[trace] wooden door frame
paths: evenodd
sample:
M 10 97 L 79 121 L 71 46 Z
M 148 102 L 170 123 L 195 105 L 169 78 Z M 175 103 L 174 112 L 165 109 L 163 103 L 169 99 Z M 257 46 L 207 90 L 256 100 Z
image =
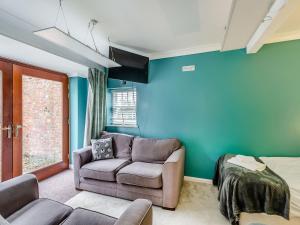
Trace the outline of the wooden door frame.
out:
M 5 127 L 12 124 L 12 109 L 13 111 L 12 104 L 13 99 L 12 96 L 12 63 L 6 62 L 8 61 L 0 59 L 0 69 L 2 72 L 2 82 L 3 104 L 2 121 L 3 127 Z M 2 131 L 2 144 L 1 148 L 2 154 L 2 158 L 1 167 L 2 175 L 1 180 L 4 181 L 9 179 L 13 177 L 13 171 L 12 173 L 13 163 L 12 153 L 13 149 L 13 144 L 12 139 L 8 139 L 7 136 L 7 132 Z
M 67 75 L 61 73 L 24 64 L 14 62 L 13 67 L 13 88 L 14 92 L 13 111 L 13 115 L 15 115 L 13 119 L 13 124 L 22 124 L 22 117 L 20 117 L 22 109 L 22 75 L 26 74 L 30 76 L 50 80 L 58 81 L 62 83 L 63 87 L 63 121 L 62 119 L 63 129 L 62 137 L 63 145 L 63 153 L 62 157 L 63 161 L 49 166 L 32 172 L 32 173 L 36 175 L 39 180 L 41 180 L 60 172 L 68 168 L 69 168 L 69 109 L 68 86 L 68 79 Z M 18 163 L 13 163 L 13 176 L 17 176 L 22 174 L 22 138 L 13 138 L 13 162 L 20 162 Z M 20 137 L 22 137 L 22 128 L 20 131 Z

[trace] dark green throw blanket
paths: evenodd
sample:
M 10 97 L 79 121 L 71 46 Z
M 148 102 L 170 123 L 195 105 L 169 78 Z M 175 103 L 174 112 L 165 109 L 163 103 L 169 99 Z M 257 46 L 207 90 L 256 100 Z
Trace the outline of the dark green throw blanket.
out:
M 229 220 L 232 225 L 239 225 L 240 212 L 255 213 L 266 213 L 272 215 L 279 215 L 289 220 L 290 195 L 289 188 L 287 184 L 284 180 L 267 167 L 263 172 L 253 171 L 247 169 L 227 162 L 227 160 L 236 155 L 228 154 L 221 157 L 220 157 L 216 165 L 215 176 L 213 180 L 213 185 L 218 186 L 219 194 L 218 199 L 220 202 L 220 212 Z M 257 161 L 261 162 L 260 158 L 256 158 Z

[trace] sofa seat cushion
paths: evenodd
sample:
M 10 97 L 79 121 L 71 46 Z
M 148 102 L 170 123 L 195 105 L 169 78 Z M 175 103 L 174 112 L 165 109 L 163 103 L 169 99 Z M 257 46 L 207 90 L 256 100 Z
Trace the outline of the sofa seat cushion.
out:
M 181 147 L 179 140 L 175 139 L 156 139 L 146 138 L 136 137 L 133 142 L 132 151 L 132 161 L 144 162 L 155 163 L 164 163 L 173 152 Z
M 162 170 L 163 166 L 162 164 L 158 164 L 139 162 L 135 162 L 121 169 L 117 174 L 117 182 L 123 184 L 133 185 L 138 186 L 150 188 L 161 188 L 162 186 Z
M 70 215 L 72 211 L 72 208 L 61 203 L 48 199 L 41 199 L 43 198 L 32 201 L 28 204 L 8 217 L 7 220 L 11 225 L 22 225 L 26 224 L 35 225 L 58 225 Z
M 76 208 L 72 213 L 62 224 L 65 225 L 114 225 L 117 220 L 117 219 L 100 213 L 84 209 L 80 208 Z
M 116 181 L 116 173 L 123 167 L 129 164 L 130 162 L 129 160 L 123 159 L 108 159 L 106 160 L 100 160 L 91 162 L 82 166 L 79 172 L 82 177 L 99 180 L 106 181 Z

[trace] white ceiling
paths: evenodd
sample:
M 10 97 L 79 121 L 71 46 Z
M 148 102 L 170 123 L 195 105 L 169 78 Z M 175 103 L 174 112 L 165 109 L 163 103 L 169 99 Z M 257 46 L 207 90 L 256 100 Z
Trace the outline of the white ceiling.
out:
M 84 42 L 91 44 L 91 40 L 87 35 L 87 24 L 92 17 L 100 21 L 95 30 L 96 41 L 103 53 L 107 55 L 107 36 L 109 36 L 112 42 L 124 46 L 135 49 L 147 54 L 159 54 L 167 52 L 209 46 L 220 46 L 222 42 L 230 10 L 232 0 L 122 0 L 64 0 L 63 4 L 67 20 L 72 35 Z M 1 0 L 0 7 L 6 11 L 24 20 L 38 28 L 44 28 L 54 25 L 58 7 L 58 0 Z M 61 15 L 58 21 L 58 26 L 63 29 L 65 28 Z
M 114 46 L 145 55 L 151 58 L 158 58 L 217 50 L 220 50 L 225 34 L 225 28 L 228 22 L 233 0 L 84 0 L 63 0 L 63 5 L 71 35 L 83 42 L 92 46 L 92 41 L 88 33 L 87 24 L 93 17 L 100 22 L 96 27 L 94 33 L 97 45 L 103 55 L 108 55 L 108 35 Z M 15 39 L 29 44 L 30 40 L 35 39 L 35 48 L 40 48 L 43 43 L 35 38 L 31 37 L 32 31 L 56 25 L 61 29 L 67 31 L 61 13 L 55 25 L 59 4 L 59 0 L 0 0 L 0 15 L 4 16 L 7 21 L 12 21 L 8 14 L 14 19 L 12 24 L 26 28 L 23 38 L 21 34 Z M 30 49 L 32 55 L 29 58 L 25 53 L 21 56 L 11 55 L 13 53 L 29 52 L 30 46 L 6 40 L 0 37 L 0 55 L 20 60 L 47 68 L 52 67 L 59 71 L 71 74 L 75 72 L 83 74 L 90 65 L 78 56 L 66 57 L 70 60 L 61 60 L 69 55 L 51 44 L 44 46 L 44 51 Z M 283 40 L 300 38 L 300 11 L 298 8 L 273 35 L 267 41 L 274 42 Z M 19 29 L 11 31 L 9 23 L 1 17 L 0 22 L 0 34 L 5 31 L 17 34 Z M 12 50 L 17 46 L 23 46 L 25 50 Z M 57 63 L 50 64 L 50 59 Z M 291 2 L 300 0 L 287 0 Z M 72 65 L 72 61 L 77 62 Z
M 289 16 L 285 23 L 278 29 L 276 33 L 282 33 L 295 32 L 299 32 L 300 30 L 300 9 L 298 10 L 297 10 Z
M 244 48 L 246 46 L 253 35 L 266 16 L 273 4 L 275 0 L 234 0 L 232 7 L 230 16 L 223 42 L 221 50 L 224 51 L 228 51 L 236 49 Z
M 274 42 L 286 41 L 291 40 L 300 39 L 300 9 L 295 9 L 295 11 L 289 15 L 285 21 L 274 33 L 268 40 L 267 42 L 271 43 Z

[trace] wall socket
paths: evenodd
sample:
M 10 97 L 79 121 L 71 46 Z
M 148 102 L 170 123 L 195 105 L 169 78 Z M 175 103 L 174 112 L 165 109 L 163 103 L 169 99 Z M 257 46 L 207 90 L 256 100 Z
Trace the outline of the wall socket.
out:
M 189 65 L 187 66 L 182 66 L 182 72 L 188 72 L 195 71 L 196 68 L 195 65 Z

